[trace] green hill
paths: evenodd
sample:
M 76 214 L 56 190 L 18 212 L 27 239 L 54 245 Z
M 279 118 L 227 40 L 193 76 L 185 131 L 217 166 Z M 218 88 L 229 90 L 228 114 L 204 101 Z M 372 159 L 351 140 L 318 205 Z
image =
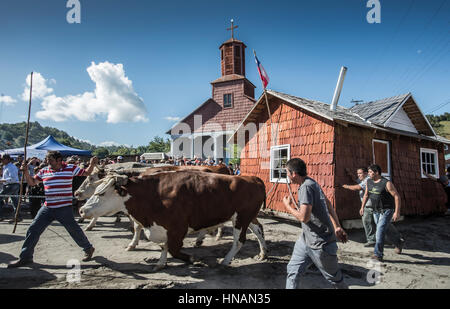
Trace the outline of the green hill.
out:
M 51 134 L 58 142 L 71 147 L 88 150 L 93 150 L 95 146 L 72 137 L 63 131 L 55 128 L 41 126 L 38 122 L 30 122 L 29 132 L 28 145 L 32 145 L 41 141 Z M 0 125 L 0 149 L 7 149 L 23 147 L 25 142 L 26 122 L 20 122 L 22 123 L 9 124 L 5 123 Z
M 436 134 L 437 134 L 450 140 L 450 121 L 441 121 L 439 122 L 440 126 L 435 128 Z
M 97 147 L 86 142 L 81 141 L 71 136 L 64 131 L 50 127 L 43 127 L 37 122 L 30 123 L 28 145 L 32 145 L 41 141 L 51 134 L 58 142 L 74 148 L 86 150 L 92 150 L 93 154 L 103 158 L 107 156 L 126 155 L 140 155 L 146 152 L 166 152 L 170 151 L 170 141 L 157 136 L 152 139 L 147 146 L 130 147 L 120 146 Z M 0 150 L 16 148 L 24 147 L 26 127 L 26 122 L 10 124 L 5 123 L 0 125 Z

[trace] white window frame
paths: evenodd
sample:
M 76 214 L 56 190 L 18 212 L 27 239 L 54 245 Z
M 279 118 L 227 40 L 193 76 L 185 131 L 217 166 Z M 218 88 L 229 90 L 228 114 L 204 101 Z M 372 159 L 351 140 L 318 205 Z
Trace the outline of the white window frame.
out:
M 284 145 L 272 146 L 270 150 L 270 182 L 275 183 L 289 183 L 289 180 L 287 174 L 285 179 L 281 178 L 274 178 L 272 173 L 274 169 L 274 151 L 278 151 L 282 149 L 287 149 L 287 161 L 291 160 L 290 159 L 291 146 L 290 144 L 286 144 Z
M 422 154 L 425 153 L 433 154 L 435 157 L 435 163 L 434 161 L 435 169 L 436 174 L 429 174 L 432 176 L 436 178 L 439 178 L 439 169 L 438 154 L 438 150 L 434 149 L 424 148 L 420 148 L 420 166 L 421 174 L 422 178 L 427 178 L 424 174 L 424 172 L 422 166 L 424 163 L 422 160 Z M 432 164 L 430 163 L 424 162 L 426 163 L 424 164 Z
M 374 142 L 382 143 L 387 145 L 387 159 L 388 169 L 388 173 L 382 173 L 381 176 L 382 176 L 390 180 L 391 180 L 391 172 L 392 174 L 391 165 L 391 153 L 390 142 L 386 140 L 383 140 L 373 139 L 372 142 L 373 161 L 374 162 L 376 162 L 375 157 L 375 156 Z

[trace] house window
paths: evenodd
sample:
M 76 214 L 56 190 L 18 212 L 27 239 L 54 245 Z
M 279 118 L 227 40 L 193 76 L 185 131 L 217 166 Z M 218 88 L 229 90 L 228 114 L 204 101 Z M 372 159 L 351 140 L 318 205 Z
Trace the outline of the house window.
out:
M 222 48 L 221 53 L 221 60 L 225 59 L 224 58 L 224 52 Z
M 421 172 L 423 178 L 427 177 L 423 174 L 425 173 L 429 174 L 435 178 L 439 178 L 438 157 L 438 151 L 433 149 L 420 148 L 420 152 L 421 162 L 421 167 L 422 171 Z
M 232 94 L 224 94 L 223 99 L 224 97 L 224 108 L 227 108 L 232 107 Z
M 270 164 L 270 182 L 288 183 L 288 179 L 287 175 L 286 164 L 290 159 L 290 144 L 284 145 L 271 147 Z

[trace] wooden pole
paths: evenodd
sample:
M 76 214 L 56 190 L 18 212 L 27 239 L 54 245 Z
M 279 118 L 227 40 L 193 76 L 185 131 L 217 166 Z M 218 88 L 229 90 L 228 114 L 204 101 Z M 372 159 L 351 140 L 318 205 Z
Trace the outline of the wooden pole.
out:
M 30 94 L 29 99 L 28 116 L 27 121 L 26 132 L 24 148 L 24 162 L 26 162 L 27 158 L 27 146 L 28 142 L 29 126 L 31 109 L 32 95 L 33 71 L 32 73 L 31 71 L 30 82 Z M 18 203 L 15 215 L 15 222 L 14 227 L 12 233 L 14 234 L 16 230 L 19 213 L 20 210 L 23 191 L 24 171 L 22 171 L 22 176 L 20 182 L 19 200 Z

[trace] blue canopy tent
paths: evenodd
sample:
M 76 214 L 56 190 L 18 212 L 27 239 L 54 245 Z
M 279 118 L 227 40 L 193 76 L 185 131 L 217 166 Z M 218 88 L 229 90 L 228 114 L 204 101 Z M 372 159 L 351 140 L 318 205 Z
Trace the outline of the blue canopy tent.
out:
M 90 150 L 82 150 L 70 147 L 62 144 L 55 140 L 53 136 L 49 135 L 46 139 L 36 144 L 27 147 L 27 157 L 34 157 L 32 156 L 40 157 L 44 155 L 49 151 L 58 151 L 64 156 L 73 155 L 88 156 L 92 155 Z M 14 149 L 3 150 L 3 153 L 8 154 L 12 156 L 23 155 L 24 153 L 24 148 L 18 148 Z

